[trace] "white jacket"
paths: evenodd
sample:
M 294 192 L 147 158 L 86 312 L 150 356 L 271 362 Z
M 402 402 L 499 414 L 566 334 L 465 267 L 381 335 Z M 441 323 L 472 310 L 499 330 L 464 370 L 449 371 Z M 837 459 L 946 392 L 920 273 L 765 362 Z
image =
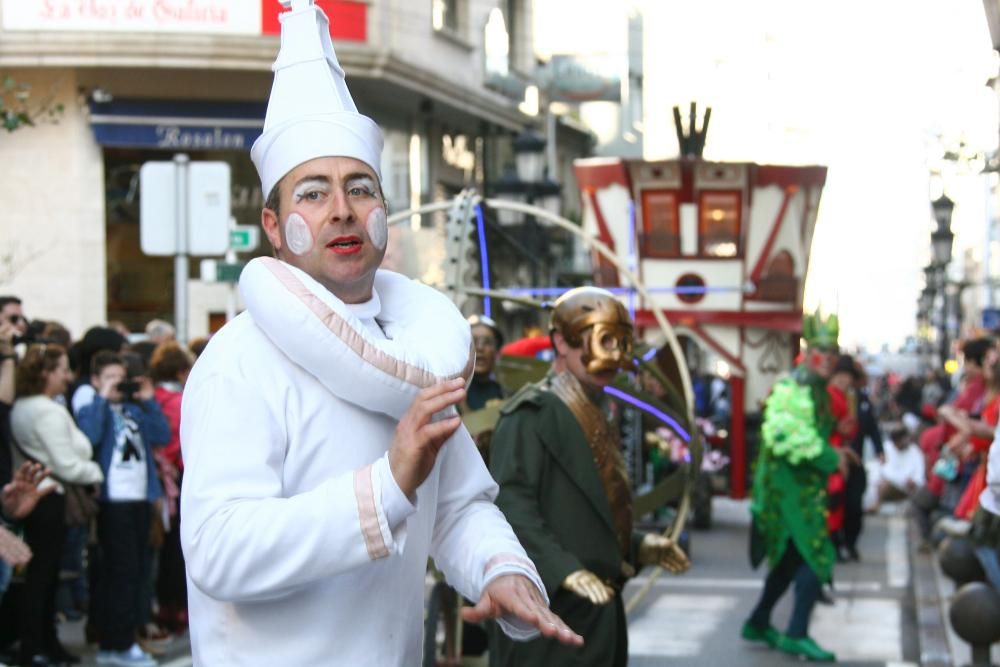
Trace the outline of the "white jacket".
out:
M 501 512 L 492 504 L 497 488 L 464 427 L 443 446 L 432 473 L 417 491 L 414 508 L 393 482 L 385 456 L 394 435 L 397 420 L 342 399 L 277 347 L 248 312 L 242 314 L 216 334 L 194 368 L 184 390 L 181 437 L 185 469 L 182 493 L 182 538 L 189 580 L 189 609 L 195 665 L 208 666 L 417 665 L 420 659 L 426 566 L 429 555 L 463 596 L 477 601 L 486 582 L 502 573 L 517 572 L 528 575 L 545 594 L 536 573 Z M 532 628 L 500 621 L 509 635 L 525 639 L 536 635 Z M 288 314 L 280 304 L 270 303 L 281 318 Z
M 16 399 L 11 412 L 11 430 L 17 445 L 14 449 L 14 462 L 18 466 L 28 457 L 47 466 L 54 477 L 67 482 L 79 484 L 95 484 L 103 481 L 103 473 L 98 463 L 92 460 L 93 450 L 90 441 L 79 429 L 66 408 L 44 394 Z M 57 493 L 64 493 L 63 486 L 50 477 L 39 484 L 39 489 L 55 484 Z

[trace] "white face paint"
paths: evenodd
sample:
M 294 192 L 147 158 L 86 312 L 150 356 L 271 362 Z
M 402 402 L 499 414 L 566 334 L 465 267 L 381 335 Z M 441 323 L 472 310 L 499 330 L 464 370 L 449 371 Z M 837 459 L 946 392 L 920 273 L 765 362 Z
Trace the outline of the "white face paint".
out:
M 285 236 L 288 249 L 293 253 L 297 255 L 303 255 L 311 251 L 314 245 L 314 240 L 308 225 L 299 213 L 292 213 L 286 218 L 285 231 Z
M 370 211 L 367 217 L 366 224 L 367 231 L 369 238 L 374 246 L 380 251 L 386 248 L 388 233 L 386 213 L 384 207 L 378 206 Z

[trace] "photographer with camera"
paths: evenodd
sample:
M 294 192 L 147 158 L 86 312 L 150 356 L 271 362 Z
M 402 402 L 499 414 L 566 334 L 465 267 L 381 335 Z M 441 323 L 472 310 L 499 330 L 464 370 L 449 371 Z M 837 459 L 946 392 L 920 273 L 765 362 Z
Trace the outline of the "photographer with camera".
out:
M 15 296 L 10 295 L 0 296 L 0 322 L 6 323 L 12 325 L 15 339 L 14 344 L 19 344 L 16 339 L 25 337 L 28 332 L 28 321 L 23 312 L 21 299 Z
M 92 402 L 82 407 L 77 416 L 80 427 L 93 444 L 96 458 L 104 473 L 98 522 L 98 539 L 102 555 L 98 583 L 103 618 L 98 619 L 101 637 L 98 660 L 101 664 L 155 667 L 156 662 L 135 642 L 135 629 L 143 615 L 143 582 L 149 578 L 148 564 L 151 505 L 163 495 L 151 449 L 170 442 L 170 428 L 154 396 L 154 387 L 149 377 L 128 378 L 126 361 L 121 355 L 102 350 L 93 357 L 91 369 L 91 382 L 97 392 Z
M 17 369 L 16 385 L 17 397 L 11 412 L 11 429 L 15 445 L 14 458 L 42 464 L 51 470 L 53 477 L 41 480 L 37 487 L 40 492 L 54 485 L 56 490 L 40 498 L 35 508 L 24 520 L 25 538 L 34 555 L 27 569 L 20 612 L 21 664 L 40 665 L 78 660 L 62 648 L 56 633 L 54 607 L 66 525 L 66 484 L 97 484 L 103 477 L 100 467 L 91 460 L 91 447 L 85 435 L 77 428 L 68 411 L 54 399 L 64 393 L 71 378 L 66 352 L 60 345 L 30 345 Z

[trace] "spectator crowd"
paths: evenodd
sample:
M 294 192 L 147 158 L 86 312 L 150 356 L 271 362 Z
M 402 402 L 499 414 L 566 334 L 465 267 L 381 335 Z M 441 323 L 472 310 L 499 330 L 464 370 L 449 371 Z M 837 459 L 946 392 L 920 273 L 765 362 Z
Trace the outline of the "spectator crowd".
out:
M 185 380 L 206 340 L 196 340 L 184 348 L 175 339 L 173 326 L 162 320 L 151 320 L 142 333 L 132 334 L 120 322 L 91 328 L 77 341 L 59 322 L 28 320 L 20 298 L 0 295 L 0 580 L 0 664 L 35 666 L 76 664 L 81 661 L 61 644 L 57 626 L 60 621 L 85 621 L 86 642 L 96 645 L 98 664 L 153 667 L 173 635 L 187 630 L 186 576 L 179 535 L 179 500 L 183 468 L 179 438 L 181 396 Z

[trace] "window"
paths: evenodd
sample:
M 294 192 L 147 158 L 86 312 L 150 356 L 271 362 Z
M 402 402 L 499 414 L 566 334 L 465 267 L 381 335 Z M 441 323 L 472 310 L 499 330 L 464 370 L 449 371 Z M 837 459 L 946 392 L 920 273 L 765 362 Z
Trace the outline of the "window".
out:
M 741 201 L 740 194 L 736 192 L 711 192 L 701 192 L 699 200 L 699 254 L 706 257 L 725 258 L 734 258 L 740 254 L 740 217 Z
M 458 8 L 459 0 L 432 0 L 432 18 L 433 28 L 439 31 L 446 30 L 455 33 L 459 32 L 459 23 Z
M 671 258 L 680 256 L 680 226 L 678 208 L 678 197 L 676 192 L 661 190 L 644 190 L 641 196 L 643 228 L 640 235 L 641 255 L 653 258 Z
M 773 257 L 768 264 L 766 269 L 759 282 L 756 293 L 753 298 L 757 300 L 772 302 L 794 302 L 798 299 L 799 282 L 795 274 L 794 259 L 788 251 L 782 250 Z

